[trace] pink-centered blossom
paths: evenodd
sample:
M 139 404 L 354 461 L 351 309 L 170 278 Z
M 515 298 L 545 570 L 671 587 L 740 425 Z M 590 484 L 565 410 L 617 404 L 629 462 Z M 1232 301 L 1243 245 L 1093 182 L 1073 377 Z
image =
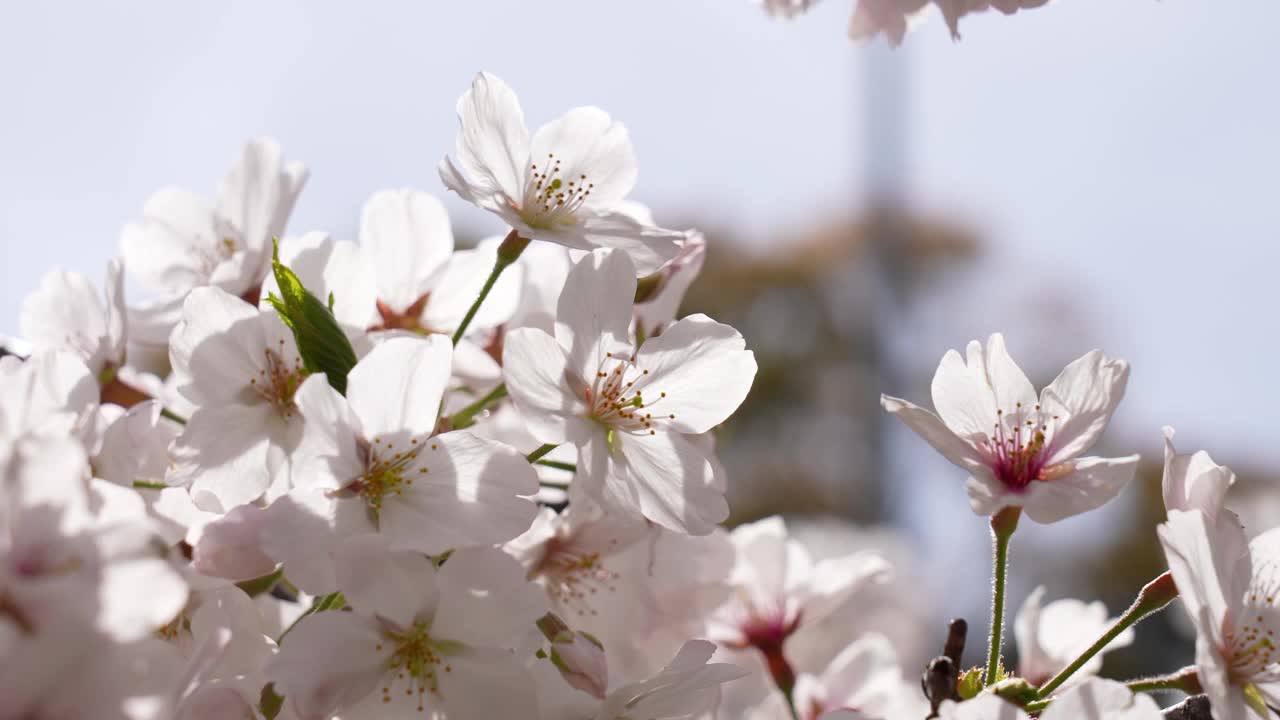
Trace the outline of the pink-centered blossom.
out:
M 1138 455 L 1116 458 L 1081 457 L 1099 438 L 1124 394 L 1130 368 L 1125 361 L 1109 359 L 1096 349 L 1071 363 L 1038 396 L 1030 382 L 1010 356 L 1000 333 L 991 335 L 985 347 L 975 340 L 967 346 L 967 359 L 952 349 L 944 355 L 931 385 L 936 414 L 904 400 L 882 395 L 882 406 L 905 423 L 951 462 L 971 473 L 965 486 L 973 511 L 981 515 L 991 515 L 1005 507 L 1021 507 L 1035 522 L 1050 523 L 1099 507 L 1115 496 L 1135 474 Z

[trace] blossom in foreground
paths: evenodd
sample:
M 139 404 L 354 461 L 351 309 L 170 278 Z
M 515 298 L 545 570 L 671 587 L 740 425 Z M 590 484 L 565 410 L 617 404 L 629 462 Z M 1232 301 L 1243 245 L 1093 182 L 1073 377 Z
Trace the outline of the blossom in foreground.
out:
M 1092 677 L 1056 696 L 1052 704 L 1039 715 L 1040 720 L 1161 720 L 1163 715 L 1159 706 L 1149 696 L 1132 693 L 1123 683 Z M 994 695 L 984 694 L 973 699 L 958 703 L 946 700 L 940 709 L 940 720 L 1030 720 L 1030 716 L 1016 706 Z
M 154 660 L 151 633 L 175 616 L 187 600 L 187 584 L 156 550 L 143 504 L 134 492 L 90 477 L 85 451 L 76 439 L 42 432 L 0 438 L 0 697 L 4 698 L 2 717 L 86 717 L 123 718 L 125 703 L 167 693 L 172 680 Z
M 1277 634 L 1280 630 L 1280 528 L 1272 529 L 1247 542 L 1243 529 L 1224 515 L 1216 524 L 1201 510 L 1169 510 L 1168 520 L 1157 529 L 1182 603 L 1196 629 L 1196 663 L 1199 681 L 1210 700 L 1216 720 L 1246 720 L 1251 707 L 1260 717 L 1270 717 L 1265 706 L 1280 707 L 1280 654 L 1277 650 Z
M 1018 675 L 1034 685 L 1041 685 L 1063 670 L 1109 628 L 1113 621 L 1102 602 L 1088 603 L 1067 597 L 1042 605 L 1046 589 L 1041 585 L 1026 598 L 1015 619 L 1014 629 L 1018 652 Z M 1132 644 L 1134 636 L 1132 629 L 1126 629 L 1102 651 L 1096 654 L 1069 679 L 1067 683 L 1075 683 L 1100 671 L 1105 653 Z
M 193 192 L 169 187 L 154 193 L 145 203 L 142 220 L 126 225 L 120 240 L 126 268 L 159 297 L 132 309 L 131 322 L 137 340 L 162 345 L 179 317 L 184 296 L 195 287 L 214 286 L 255 304 L 270 262 L 272 238 L 280 238 L 309 172 L 298 163 L 285 164 L 280 146 L 268 137 L 246 142 L 239 160 L 219 186 L 216 202 L 212 204 Z
M 177 391 L 197 407 L 173 447 L 175 466 L 169 477 L 169 483 L 187 485 L 196 504 L 205 509 L 223 511 L 259 498 L 273 483 L 287 489 L 290 455 L 301 437 L 302 420 L 294 402 L 294 394 L 307 375 L 293 336 L 274 311 L 261 310 L 218 288 L 197 288 L 188 295 L 183 307 L 183 320 L 174 330 L 170 345 L 171 361 L 179 383 Z
M 395 550 L 411 550 L 434 555 L 450 549 L 505 542 L 528 529 L 537 509 L 526 497 L 537 492 L 536 474 L 524 457 L 510 447 L 460 431 L 434 435 L 438 410 L 450 376 L 451 347 L 447 337 L 393 338 L 378 345 L 349 372 L 346 398 L 331 388 L 322 374 L 307 379 L 297 393 L 296 404 L 308 427 L 296 455 L 296 490 L 272 504 L 265 539 L 268 554 L 284 562 L 294 582 L 313 592 L 329 592 L 324 575 L 303 568 L 325 567 L 327 554 L 348 535 L 377 532 L 387 537 Z
M 454 552 L 438 570 L 422 554 L 390 551 L 384 537 L 370 535 L 350 540 L 338 558 L 339 585 L 353 608 L 352 612 L 322 612 L 304 617 L 281 643 L 281 652 L 267 664 L 267 674 L 300 717 L 410 718 L 442 716 L 451 720 L 482 720 L 526 716 L 536 704 L 533 680 L 514 648 L 546 610 L 542 592 L 525 581 L 516 562 L 502 553 L 485 547 Z
M 1006 507 L 1021 507 L 1035 522 L 1051 523 L 1101 506 L 1115 496 L 1135 475 L 1138 455 L 1117 458 L 1079 457 L 1097 441 L 1123 396 L 1130 366 L 1123 360 L 1111 360 L 1096 349 L 1069 364 L 1037 397 L 1032 385 L 1007 352 L 1002 335 L 992 334 L 985 347 L 973 340 L 967 348 L 967 360 L 953 349 L 944 355 L 931 385 L 936 414 L 897 397 L 881 396 L 884 409 L 898 417 L 950 461 L 971 474 L 965 485 L 973 511 L 981 515 L 991 515 Z
M 625 516 L 642 516 L 668 529 L 691 534 L 707 534 L 728 515 L 723 476 L 695 437 L 724 421 L 746 397 L 757 367 L 739 332 L 702 315 L 689 316 L 673 324 L 661 335 L 634 348 L 629 338 L 636 282 L 634 266 L 626 252 L 596 250 L 576 263 L 560 296 L 554 337 L 535 328 L 520 328 L 507 334 L 503 357 L 504 374 L 511 397 L 528 422 L 530 431 L 544 443 L 572 442 L 579 450 L 578 472 L 572 486 L 611 512 Z
M 579 107 L 541 128 L 530 138 L 517 97 L 503 81 L 490 73 L 480 73 L 456 104 L 461 127 L 457 139 L 458 166 L 447 156 L 438 167 L 444 185 L 468 202 L 497 215 L 523 238 L 553 242 L 581 250 L 616 248 L 627 251 L 640 274 L 648 274 L 676 255 L 683 234 L 642 222 L 617 207 L 634 186 L 638 170 L 626 128 L 597 107 Z

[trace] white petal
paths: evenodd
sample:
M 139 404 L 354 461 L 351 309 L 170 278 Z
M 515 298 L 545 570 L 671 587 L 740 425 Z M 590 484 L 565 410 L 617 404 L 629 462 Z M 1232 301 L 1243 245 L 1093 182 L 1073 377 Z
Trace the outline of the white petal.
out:
M 587 412 L 584 401 L 574 393 L 566 381 L 567 353 L 556 340 L 546 333 L 532 328 L 521 328 L 511 331 L 505 336 L 503 352 L 503 375 L 508 390 L 516 406 L 527 423 L 528 431 L 538 440 L 545 443 L 561 443 L 584 431 L 585 422 L 579 418 Z
M 806 622 L 816 622 L 838 608 L 850 595 L 866 585 L 886 582 L 892 577 L 892 567 L 884 557 L 872 552 L 856 552 L 843 556 L 823 559 L 815 563 L 810 574 L 812 579 L 802 605 L 801 614 Z
M 474 79 L 471 88 L 460 97 L 456 107 L 460 123 L 457 144 L 458 159 L 464 169 L 481 185 L 492 191 L 501 191 L 511 198 L 521 198 L 526 164 L 529 160 L 529 138 L 522 111 L 515 93 L 499 78 L 489 73 L 478 73 Z
M 375 304 L 378 297 L 374 272 L 369 256 L 360 246 L 348 241 L 334 241 L 326 233 L 312 232 L 301 236 L 286 238 L 280 242 L 280 261 L 294 271 L 305 288 L 326 304 L 333 298 L 333 314 L 338 323 L 352 336 L 368 327 L 376 317 Z M 263 284 L 262 297 L 267 298 L 269 292 L 279 292 L 274 278 L 270 273 Z M 262 309 L 271 309 L 264 304 Z
M 660 432 L 653 435 L 634 436 L 620 433 L 617 437 L 621 448 L 611 453 L 601 433 L 581 450 L 588 457 L 603 452 L 608 458 L 600 500 L 605 506 L 631 516 L 638 514 L 673 531 L 695 535 L 706 535 L 728 516 L 728 507 L 706 452 L 678 433 Z
M 231 402 L 240 398 L 249 379 L 257 377 L 262 361 L 262 353 L 267 346 L 261 333 L 257 309 L 236 297 L 216 288 L 197 288 L 190 293 L 183 305 L 183 321 L 174 331 L 170 345 L 171 362 L 176 373 L 190 381 L 179 389 L 193 402 L 199 405 L 217 402 Z
M 1205 512 L 1211 521 L 1215 521 L 1221 510 L 1226 492 L 1235 481 L 1235 475 L 1229 468 L 1216 464 L 1206 452 L 1200 451 L 1190 455 L 1178 455 L 1173 444 L 1174 428 L 1164 427 L 1165 461 L 1162 482 L 1163 495 L 1166 509 L 1192 510 L 1197 509 Z
M 360 242 L 373 259 L 376 267 L 378 299 L 401 313 L 430 289 L 432 280 L 454 249 L 454 240 L 448 215 L 442 203 L 429 193 L 407 189 L 378 191 L 365 204 L 361 215 Z
M 364 467 L 359 454 L 357 436 L 360 430 L 359 423 L 344 398 L 332 388 L 323 374 L 318 373 L 310 376 L 300 385 L 294 396 L 294 402 L 305 421 L 302 439 L 295 453 L 294 460 L 298 486 L 334 490 L 345 486 L 363 473 Z
M 448 659 L 453 670 L 440 676 L 440 690 L 438 700 L 444 712 L 441 716 L 453 720 L 492 720 L 498 718 L 518 718 L 535 716 L 538 700 L 533 679 L 518 654 L 502 650 L 466 650 Z
M 434 609 L 436 605 L 436 571 L 430 559 L 418 553 L 391 551 L 388 539 L 377 533 L 348 538 L 334 551 L 334 562 L 338 586 L 354 610 L 366 615 L 375 615 L 390 620 L 401 627 L 410 627 L 423 611 Z
M 434 432 L 439 406 L 450 376 L 452 348 L 448 338 L 437 335 L 422 338 L 396 337 L 381 343 L 354 367 L 348 377 L 347 397 L 353 411 L 360 421 L 364 437 L 371 440 L 379 435 L 406 432 L 415 436 L 425 436 Z
M 565 182 L 586 183 L 590 189 L 587 207 L 608 208 L 624 198 L 634 186 L 637 175 L 637 166 L 627 131 L 621 123 L 614 122 L 607 113 L 597 107 L 578 107 L 540 128 L 533 137 L 530 153 L 531 161 L 543 169 L 559 164 L 558 177 Z
M 523 497 L 538 492 L 537 474 L 523 456 L 512 448 L 459 431 L 432 437 L 415 462 L 404 470 L 413 481 L 401 494 L 386 500 L 379 513 L 379 528 L 392 540 L 394 549 L 414 550 L 433 555 L 454 548 L 496 544 L 512 539 L 529 528 L 537 509 L 535 504 Z
M 1054 465 L 1077 456 L 1093 445 L 1108 423 L 1117 405 L 1123 397 L 1129 373 L 1129 366 L 1125 361 L 1106 358 L 1100 351 L 1094 350 L 1069 364 L 1062 372 L 1042 393 L 1041 404 L 1045 414 L 1060 416 L 1050 441 L 1052 450 L 1047 462 Z
M 539 587 L 526 581 L 523 569 L 515 560 L 501 551 L 490 548 L 473 548 L 455 551 L 441 568 L 437 576 L 440 593 L 432 627 L 440 637 L 478 647 L 512 647 L 547 609 L 546 595 Z
M 264 576 L 274 571 L 277 563 L 262 551 L 261 528 L 266 524 L 268 516 L 265 510 L 254 505 L 242 505 L 233 509 L 224 516 L 206 525 L 193 550 L 192 565 L 201 574 L 212 577 L 221 577 L 238 582 Z
M 1197 629 L 1214 648 L 1223 646 L 1224 618 L 1238 617 L 1244 591 L 1240 562 L 1247 548 L 1243 530 L 1226 515 L 1216 526 L 1211 524 L 1202 512 L 1170 510 L 1168 520 L 1157 528 L 1171 572 L 1185 608 Z
M 981 345 L 974 341 L 968 347 L 970 359 L 967 364 L 958 352 L 951 350 L 944 355 L 932 381 L 931 390 L 934 406 L 944 423 L 959 437 L 970 440 L 991 435 L 998 420 L 997 407 L 993 390 L 988 381 L 982 355 Z
M 1037 522 L 1047 524 L 1100 507 L 1119 493 L 1135 474 L 1139 457 L 1134 455 L 1121 458 L 1106 458 L 1088 457 L 1075 461 L 1074 470 L 1067 475 L 1044 481 L 1032 481 L 1022 494 L 1020 504 L 1031 519 Z
M 597 250 L 583 257 L 571 270 L 558 302 L 555 339 L 569 351 L 568 368 L 586 382 L 594 379 L 609 353 L 622 352 L 629 354 L 629 332 L 636 281 L 634 268 L 626 253 Z
M 971 472 L 986 464 L 973 445 L 958 436 L 935 414 L 907 401 L 882 394 L 881 403 L 885 410 L 900 419 L 948 460 L 960 467 Z
M 334 499 L 327 491 L 299 489 L 275 500 L 267 509 L 269 520 L 261 531 L 263 548 L 272 558 L 284 564 L 287 577 L 299 588 L 313 595 L 322 595 L 338 589 L 332 555 L 347 538 L 374 533 L 376 529 L 363 502 L 356 499 Z
M 1016 706 L 992 694 L 983 694 L 973 699 L 959 703 L 951 701 L 944 701 L 941 707 L 939 716 L 940 720 L 1029 720 L 1029 716 Z
M 218 197 L 218 210 L 220 215 L 229 221 L 241 232 L 243 241 L 250 252 L 269 256 L 267 250 L 271 240 L 284 234 L 284 228 L 297 196 L 305 182 L 306 169 L 297 165 L 284 166 L 281 147 L 271 138 L 259 138 L 250 141 L 244 146 L 240 159 L 220 185 Z
M 686 237 L 686 232 L 666 229 L 650 224 L 642 223 L 627 213 L 614 210 L 602 210 L 583 217 L 579 224 L 558 226 L 555 230 L 539 234 L 538 238 L 562 244 L 579 250 L 612 249 L 626 252 L 634 264 L 636 273 L 641 276 L 650 275 L 679 254 L 680 244 Z
M 190 489 L 199 506 L 202 492 L 215 496 L 224 509 L 248 503 L 260 497 L 270 484 L 272 472 L 266 459 L 271 442 L 267 428 L 272 410 L 267 406 L 228 405 L 202 408 L 192 415 L 179 438 L 175 441 L 172 450 L 175 466 L 168 482 L 189 484 Z
M 144 220 L 126 225 L 121 234 L 121 250 L 128 271 L 152 289 L 160 291 L 183 292 L 208 282 L 210 269 L 207 260 L 219 241 L 213 208 L 202 198 L 191 192 L 175 188 L 164 188 L 149 197 L 143 209 Z
M 453 254 L 440 272 L 421 322 L 427 328 L 450 333 L 456 329 L 478 296 L 497 260 L 496 243 L 486 243 L 475 249 L 460 251 Z M 471 321 L 468 332 L 488 329 L 504 323 L 513 315 L 519 302 L 521 285 L 523 281 L 523 266 L 516 265 L 507 269 L 501 274 Z
M 92 283 L 82 274 L 53 269 L 42 277 L 39 289 L 24 298 L 19 323 L 20 332 L 39 350 L 62 350 L 77 354 L 96 376 L 101 371 L 106 360 L 107 316 L 102 301 Z
M 1041 716 L 1042 720 L 1160 720 L 1164 717 L 1159 706 L 1150 696 L 1132 693 L 1123 683 L 1097 678 L 1088 678 L 1078 685 L 1058 695 L 1050 706 Z
M 735 329 L 698 313 L 678 321 L 659 336 L 644 343 L 637 354 L 636 368 L 648 373 L 636 380 L 633 391 L 642 393 L 646 411 L 663 420 L 661 424 L 678 432 L 693 434 L 704 433 L 727 419 L 746 397 L 757 370 L 754 354 L 745 349 L 745 341 Z
M 392 652 L 389 643 L 382 649 L 384 641 L 376 623 L 355 613 L 330 611 L 316 613 L 302 619 L 290 632 L 281 645 L 280 653 L 267 663 L 266 674 L 300 718 L 326 718 L 354 705 L 376 689 Z

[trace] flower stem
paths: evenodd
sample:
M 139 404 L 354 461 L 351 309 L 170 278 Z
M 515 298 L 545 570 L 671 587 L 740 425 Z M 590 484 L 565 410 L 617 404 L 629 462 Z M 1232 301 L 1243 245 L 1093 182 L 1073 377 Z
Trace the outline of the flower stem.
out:
M 548 443 L 541 446 L 526 456 L 527 462 L 534 463 L 538 461 L 558 446 L 557 444 Z
M 1125 630 L 1168 605 L 1179 594 L 1170 572 L 1166 572 L 1148 583 L 1140 590 L 1133 604 L 1105 631 L 1103 635 L 1070 664 L 1050 680 L 1037 691 L 1037 697 L 1042 700 L 1059 687 L 1093 657 L 1101 651 Z
M 340 609 L 346 605 L 345 597 L 339 592 L 335 592 L 327 595 L 315 598 L 311 607 L 305 612 L 293 621 L 280 635 L 277 639 L 277 643 L 282 642 L 285 636 L 304 618 L 317 612 L 325 611 L 333 609 Z
M 785 688 L 780 688 L 785 699 L 787 707 L 790 713 L 792 720 L 800 720 L 800 714 L 795 704 L 793 688 L 789 687 Z
M 1178 690 L 1190 695 L 1197 694 L 1203 691 L 1199 681 L 1198 670 L 1194 665 L 1171 674 L 1129 681 L 1124 684 L 1133 692 L 1150 692 L 1164 690 Z
M 493 269 L 484 284 L 478 296 L 468 310 L 452 337 L 452 343 L 456 346 L 466 331 L 483 302 L 489 294 L 501 273 L 518 258 L 531 240 L 520 237 L 517 231 L 513 229 L 502 242 L 497 251 L 497 258 Z
M 187 419 L 183 418 L 166 408 L 161 408 L 161 416 L 178 423 L 184 425 L 187 423 Z
M 474 417 L 491 405 L 507 397 L 507 389 L 504 384 L 500 384 L 483 397 L 468 405 L 452 415 L 449 419 L 450 428 L 455 430 L 468 427 L 474 423 Z
M 991 686 L 997 681 L 1000 668 L 1000 662 L 1009 541 L 1016 528 L 1021 514 L 1021 507 L 1005 507 L 990 518 L 994 549 L 992 618 L 986 671 L 984 678 L 984 686 Z
M 533 463 L 565 471 L 576 473 L 576 465 L 572 463 L 568 463 L 550 460 L 537 460 Z

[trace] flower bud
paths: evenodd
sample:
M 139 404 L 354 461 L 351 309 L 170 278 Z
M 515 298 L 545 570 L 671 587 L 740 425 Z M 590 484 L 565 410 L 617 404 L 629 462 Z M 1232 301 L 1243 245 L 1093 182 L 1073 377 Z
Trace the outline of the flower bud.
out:
M 548 656 L 569 685 L 600 699 L 604 698 L 608 688 L 607 665 L 603 646 L 593 635 L 580 631 L 573 631 L 556 615 L 549 613 L 537 621 L 537 626 L 552 644 Z

